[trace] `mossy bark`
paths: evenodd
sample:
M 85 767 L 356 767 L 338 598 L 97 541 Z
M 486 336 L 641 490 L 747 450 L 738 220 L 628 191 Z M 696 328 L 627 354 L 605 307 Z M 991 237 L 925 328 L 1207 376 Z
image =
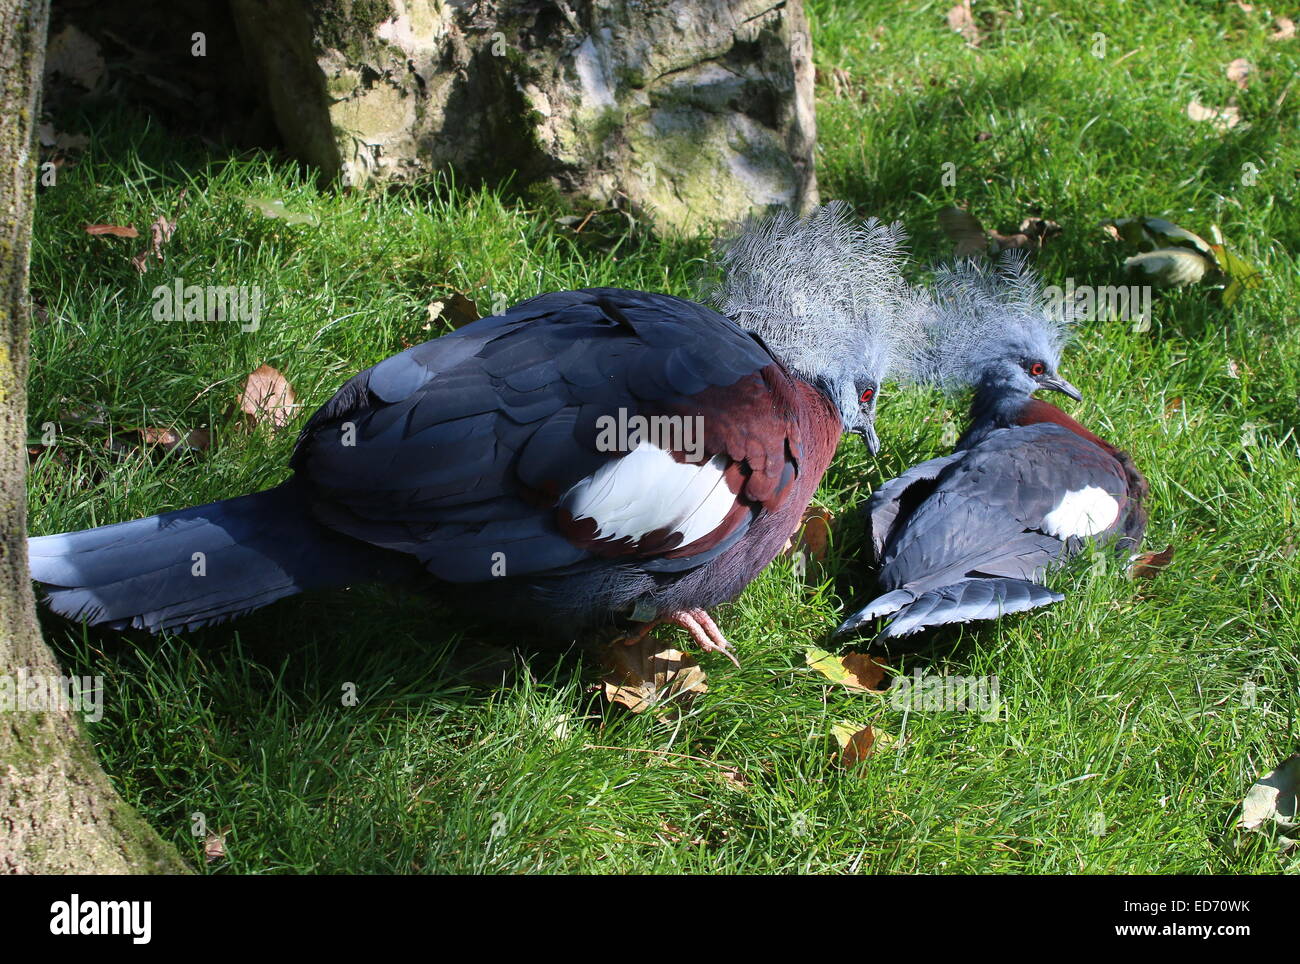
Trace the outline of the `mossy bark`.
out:
M 14 680 L 20 672 L 54 678 L 62 672 L 38 631 L 27 565 L 25 480 L 26 464 L 26 385 L 30 307 L 28 289 L 31 218 L 37 162 L 34 137 L 49 11 L 48 0 L 0 0 L 0 154 L 10 161 L 0 182 L 0 674 Z M 77 715 L 70 710 L 28 710 L 14 707 L 0 712 L 0 873 L 113 873 L 184 872 L 188 869 L 174 848 L 164 842 L 116 793 L 95 758 Z
M 450 167 L 462 182 L 510 180 L 515 186 L 543 184 L 587 205 L 631 205 L 662 229 L 690 231 L 780 204 L 804 211 L 818 201 L 814 165 L 813 64 L 802 0 L 679 0 L 670 4 L 634 0 L 483 0 L 474 4 L 415 0 L 230 0 L 250 64 L 255 64 L 286 146 L 329 178 L 356 185 L 372 179 L 403 179 Z

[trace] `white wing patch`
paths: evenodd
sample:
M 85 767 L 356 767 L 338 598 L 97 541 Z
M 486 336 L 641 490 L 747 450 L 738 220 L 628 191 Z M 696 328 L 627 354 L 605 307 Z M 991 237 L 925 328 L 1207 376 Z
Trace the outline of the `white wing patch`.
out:
M 1114 524 L 1119 515 L 1119 506 L 1117 500 L 1098 486 L 1087 486 L 1082 489 L 1065 493 L 1057 505 L 1042 520 L 1041 529 L 1048 534 L 1063 540 L 1071 536 L 1085 538 L 1104 531 Z
M 734 506 L 736 498 L 723 478 L 728 459 L 720 455 L 704 463 L 679 463 L 668 453 L 644 441 L 625 456 L 605 463 L 590 477 L 575 484 L 561 498 L 559 504 L 576 519 L 591 518 L 597 523 L 599 539 L 618 540 L 627 536 L 636 541 L 652 531 L 663 529 L 682 533 L 681 545 L 686 545 L 716 530 Z

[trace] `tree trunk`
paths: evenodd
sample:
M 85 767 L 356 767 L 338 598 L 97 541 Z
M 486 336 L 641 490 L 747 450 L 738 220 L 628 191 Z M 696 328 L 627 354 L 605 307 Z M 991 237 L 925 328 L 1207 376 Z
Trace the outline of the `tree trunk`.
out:
M 39 634 L 27 566 L 25 477 L 26 465 L 26 384 L 29 316 L 28 275 L 36 167 L 34 139 L 49 11 L 48 0 L 0 0 L 0 154 L 9 163 L 0 183 L 0 871 L 11 873 L 93 873 L 182 872 L 188 870 L 174 848 L 164 842 L 118 795 L 99 766 L 76 712 L 68 705 L 53 705 L 25 684 L 41 680 L 46 687 L 61 678 L 61 670 Z

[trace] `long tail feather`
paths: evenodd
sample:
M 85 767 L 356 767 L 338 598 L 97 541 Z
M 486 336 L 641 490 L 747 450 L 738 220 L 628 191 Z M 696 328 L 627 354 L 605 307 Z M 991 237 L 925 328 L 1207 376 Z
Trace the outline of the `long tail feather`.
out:
M 878 597 L 846 619 L 836 630 L 835 635 L 844 635 L 855 631 L 863 625 L 876 619 L 895 613 L 915 601 L 915 594 L 905 589 L 898 589 Z
M 1062 601 L 1064 596 L 1032 581 L 1013 578 L 980 578 L 966 579 L 954 584 L 917 594 L 905 589 L 894 590 L 879 597 L 844 621 L 835 633 L 841 635 L 855 631 L 873 620 L 892 615 L 893 619 L 875 638 L 886 639 L 910 635 L 936 626 L 996 618 L 1004 614 L 1025 611 Z
M 313 520 L 301 485 L 293 481 L 267 491 L 100 528 L 29 539 L 29 560 L 33 578 L 44 586 L 51 609 L 70 618 L 117 628 L 190 630 L 229 619 L 290 595 L 312 589 L 335 588 L 364 581 L 396 579 L 409 573 L 411 564 L 405 557 L 338 535 Z
M 907 606 L 883 629 L 878 638 L 891 638 L 909 635 L 936 626 L 997 618 L 1002 615 L 1034 609 L 1064 600 L 1063 595 L 1031 581 L 1011 578 L 971 578 L 958 583 L 923 593 Z

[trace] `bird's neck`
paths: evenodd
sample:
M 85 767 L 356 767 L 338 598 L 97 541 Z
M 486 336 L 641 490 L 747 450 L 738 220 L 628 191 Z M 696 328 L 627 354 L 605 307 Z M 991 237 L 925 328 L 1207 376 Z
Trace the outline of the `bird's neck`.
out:
M 984 381 L 977 387 L 971 403 L 969 426 L 956 445 L 959 450 L 973 447 L 978 444 L 993 431 L 1018 424 L 1022 413 L 1033 400 L 1032 396 L 1001 383 Z
M 1020 391 L 995 389 L 991 386 L 980 386 L 972 402 L 970 426 L 957 444 L 958 449 L 972 448 L 997 429 L 1047 423 L 1056 424 L 1097 445 L 1113 455 L 1119 454 L 1118 449 L 1086 428 L 1060 408 Z

